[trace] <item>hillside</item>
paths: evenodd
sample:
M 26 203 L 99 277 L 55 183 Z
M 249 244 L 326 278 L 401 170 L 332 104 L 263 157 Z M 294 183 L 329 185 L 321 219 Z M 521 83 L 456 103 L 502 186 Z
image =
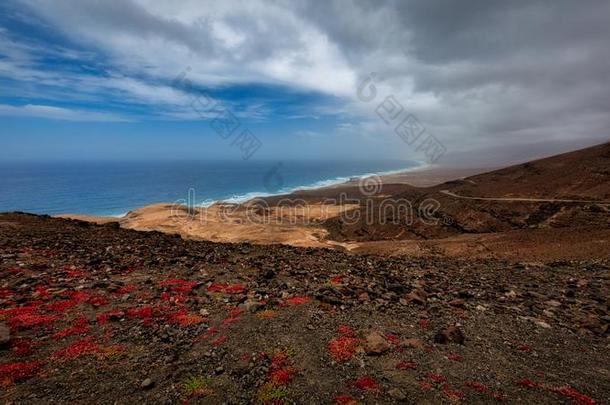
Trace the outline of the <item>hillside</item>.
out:
M 537 264 L 496 260 L 463 260 L 437 257 L 407 258 L 354 255 L 327 249 L 300 248 L 276 245 L 224 244 L 186 240 L 167 234 L 120 229 L 116 224 L 94 225 L 86 222 L 19 214 L 0 214 L 0 400 L 4 403 L 148 403 L 307 404 L 474 403 L 510 402 L 595 404 L 610 398 L 608 298 L 610 294 L 610 262 L 598 260 Z

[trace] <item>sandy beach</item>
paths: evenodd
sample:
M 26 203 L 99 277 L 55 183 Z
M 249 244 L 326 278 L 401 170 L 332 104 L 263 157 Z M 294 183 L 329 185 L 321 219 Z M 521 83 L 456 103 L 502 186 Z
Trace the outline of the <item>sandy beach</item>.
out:
M 359 204 L 340 201 L 340 195 L 343 193 L 350 198 L 358 197 L 367 184 L 375 188 L 376 197 L 390 196 L 410 186 L 417 187 L 430 187 L 449 181 L 484 172 L 491 169 L 461 169 L 417 168 L 405 172 L 366 178 L 353 179 L 344 183 L 315 189 L 299 190 L 287 195 L 281 195 L 254 199 L 242 204 L 233 204 L 218 202 L 206 207 L 193 207 L 189 212 L 187 207 L 168 203 L 153 204 L 131 211 L 122 217 L 111 217 L 75 214 L 61 214 L 56 217 L 74 219 L 100 224 L 117 223 L 123 228 L 144 231 L 157 231 L 179 235 L 186 238 L 232 243 L 245 242 L 264 244 L 279 243 L 305 247 L 340 247 L 351 250 L 354 246 L 334 241 L 328 239 L 328 231 L 319 225 L 332 218 L 336 218 L 345 211 L 358 208 Z M 264 200 L 269 206 L 263 216 L 253 208 L 253 204 Z

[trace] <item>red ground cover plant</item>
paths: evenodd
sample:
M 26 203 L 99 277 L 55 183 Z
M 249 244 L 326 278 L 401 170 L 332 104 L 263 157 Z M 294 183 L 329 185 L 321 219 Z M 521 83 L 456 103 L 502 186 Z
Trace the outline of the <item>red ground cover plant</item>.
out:
M 45 305 L 45 309 L 49 311 L 58 312 L 64 312 L 71 308 L 75 307 L 76 306 L 80 304 L 77 300 L 67 299 L 68 300 L 64 300 L 58 301 Z
M 242 308 L 236 307 L 238 308 L 232 308 L 229 313 L 229 317 L 234 318 L 239 316 L 244 313 L 244 310 Z
M 43 286 L 37 286 L 34 293 L 38 299 L 48 299 L 50 296 L 50 294 L 47 287 Z
M 465 397 L 465 393 L 459 390 L 453 389 L 447 384 L 443 384 L 442 389 L 443 392 L 448 399 L 452 401 L 458 401 L 463 400 Z
M 207 288 L 208 291 L 211 292 L 224 292 L 224 290 L 226 287 L 226 285 L 225 284 L 215 283 L 211 283 Z
M 418 321 L 418 325 L 419 325 L 421 329 L 428 329 L 430 325 L 430 321 L 427 319 L 421 319 Z
M 143 319 L 148 319 L 153 317 L 154 311 L 152 306 L 142 306 L 144 307 L 139 307 L 131 308 L 127 309 L 127 316 L 133 318 Z
M 449 353 L 448 355 L 447 353 L 447 358 L 450 360 L 454 361 L 459 362 L 463 359 L 462 358 L 459 354 L 455 353 Z
M 94 342 L 94 336 L 90 336 L 85 338 L 78 340 L 69 345 L 65 348 L 58 351 L 53 354 L 53 357 L 60 359 L 73 359 L 81 356 L 90 354 L 94 354 L 100 351 L 100 347 Z
M 343 281 L 343 276 L 338 275 L 340 276 L 335 276 L 330 279 L 330 283 L 334 285 L 341 285 Z
M 354 330 L 349 326 L 347 325 L 340 325 L 338 328 L 338 332 L 340 335 L 353 337 L 355 334 Z
M 6 299 L 16 296 L 14 295 L 18 295 L 15 292 L 8 288 L 0 288 L 0 299 Z
M 482 393 L 486 393 L 490 390 L 489 389 L 486 385 L 479 382 L 473 381 L 469 381 L 464 384 L 478 392 Z
M 133 284 L 129 284 L 120 288 L 114 292 L 115 295 L 122 296 L 126 294 L 129 294 L 137 289 L 137 286 Z
M 374 379 L 373 378 L 368 376 L 364 376 L 359 378 L 353 382 L 353 384 L 357 389 L 370 392 L 373 391 L 379 391 L 381 387 L 379 383 Z
M 569 386 L 565 386 L 561 387 L 551 387 L 545 388 L 549 391 L 566 397 L 572 399 L 575 403 L 579 404 L 588 405 L 595 405 L 597 402 L 593 399 L 583 394 Z
M 236 284 L 232 285 L 228 285 L 225 289 L 224 292 L 229 294 L 233 294 L 242 293 L 246 291 L 246 286 L 242 284 Z
M 516 384 L 527 388 L 537 388 L 542 386 L 539 384 L 529 379 L 525 378 L 516 382 Z
M 25 269 L 21 268 L 7 268 L 9 269 L 5 269 L 4 272 L 9 274 L 12 275 L 19 274 L 25 271 Z
M 161 286 L 169 287 L 170 291 L 181 294 L 189 294 L 192 290 L 198 283 L 194 281 L 190 281 L 178 279 L 168 279 L 160 282 Z
M 69 298 L 68 299 L 46 304 L 44 308 L 50 311 L 60 312 L 64 312 L 71 308 L 80 304 L 88 303 L 92 305 L 97 306 L 105 305 L 109 302 L 104 296 L 97 294 L 93 295 L 87 292 L 83 291 L 72 291 L 63 295 Z
M 241 321 L 241 318 L 237 317 L 230 317 L 225 319 L 224 319 L 221 324 L 222 326 L 226 326 L 237 322 Z
M 96 317 L 97 321 L 100 325 L 104 325 L 110 320 L 118 320 L 124 316 L 125 316 L 125 314 L 122 310 L 118 309 L 114 309 L 97 315 Z
M 109 301 L 106 297 L 102 295 L 97 294 L 92 296 L 91 296 L 87 302 L 91 305 L 97 307 L 103 306 L 108 304 L 110 302 Z
M 161 296 L 161 300 L 164 301 L 177 305 L 182 306 L 188 301 L 188 297 L 187 296 L 182 294 L 172 295 L 170 293 L 166 292 L 162 292 Z
M 292 381 L 294 377 L 297 373 L 297 369 L 293 367 L 287 367 L 281 369 L 270 372 L 270 380 L 274 383 L 280 385 L 286 385 Z
M 219 346 L 225 343 L 228 339 L 229 338 L 225 335 L 221 335 L 212 341 L 211 344 L 215 346 Z
M 169 319 L 171 323 L 175 323 L 181 326 L 186 327 L 197 325 L 206 321 L 204 317 L 194 314 L 189 313 L 185 310 L 180 311 L 170 315 Z
M 244 293 L 247 289 L 246 286 L 242 284 L 235 284 L 231 285 L 223 283 L 211 283 L 207 288 L 209 292 L 220 292 L 230 294 Z
M 487 385 L 479 382 L 473 381 L 468 381 L 464 385 L 480 393 L 486 394 L 490 396 L 498 401 L 504 401 L 507 396 L 500 392 L 492 392 Z
M 334 398 L 335 403 L 338 405 L 357 405 L 358 403 L 356 399 L 349 395 L 339 395 Z
M 445 377 L 439 374 L 431 373 L 433 372 L 429 372 L 427 373 L 426 374 L 427 378 L 433 382 L 437 383 L 441 383 L 446 381 Z
M 597 404 L 597 401 L 580 392 L 569 386 L 553 387 L 547 386 L 543 384 L 537 383 L 529 379 L 525 378 L 517 382 L 517 386 L 518 385 L 528 388 L 539 388 L 557 394 L 564 396 L 573 400 L 573 402 L 577 404 L 588 405 L 592 405 Z
M 57 315 L 43 315 L 36 313 L 24 313 L 12 317 L 8 320 L 8 324 L 12 330 L 25 329 L 37 327 L 49 327 L 55 322 L 61 319 L 61 316 Z
M 90 332 L 90 327 L 86 317 L 83 315 L 73 321 L 73 325 L 61 331 L 57 332 L 50 337 L 55 340 L 60 340 L 64 338 L 69 336 L 80 335 L 84 335 Z
M 391 333 L 385 333 L 385 338 L 392 344 L 396 346 L 400 345 L 400 339 L 395 335 Z
M 33 314 L 38 312 L 39 306 L 37 303 L 31 303 L 25 306 L 17 307 L 0 310 L 0 319 L 4 319 L 22 315 L 27 314 Z
M 30 362 L 18 362 L 14 363 L 0 364 L 0 385 L 7 386 L 13 383 L 26 380 L 35 376 L 43 365 L 43 363 L 39 361 L 34 361 Z
M 80 269 L 75 269 L 65 268 L 67 277 L 72 278 L 82 278 L 86 277 L 87 273 L 84 271 Z
M 41 344 L 36 343 L 29 339 L 23 338 L 21 339 L 11 340 L 11 347 L 16 355 L 22 357 L 29 356 L 35 352 L 35 348 Z
M 422 389 L 422 390 L 427 391 L 432 389 L 432 384 L 426 381 L 420 381 L 419 384 Z
M 295 297 L 288 298 L 284 300 L 283 300 L 282 304 L 285 306 L 292 306 L 305 304 L 311 301 L 311 298 L 306 296 L 297 296 Z
M 415 362 L 411 361 L 400 361 L 400 362 L 396 364 L 395 368 L 399 370 L 413 370 L 417 368 L 417 364 Z
M 360 339 L 354 337 L 348 336 L 341 336 L 330 341 L 328 345 L 328 349 L 332 358 L 338 362 L 345 362 L 351 359 L 356 353 L 361 343 Z

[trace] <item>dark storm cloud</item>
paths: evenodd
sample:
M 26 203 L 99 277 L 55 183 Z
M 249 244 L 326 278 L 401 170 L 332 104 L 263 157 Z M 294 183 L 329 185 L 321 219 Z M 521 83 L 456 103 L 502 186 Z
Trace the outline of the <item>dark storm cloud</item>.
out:
M 354 3 L 352 7 L 345 7 L 335 21 L 331 17 L 342 2 L 334 2 L 324 10 L 312 6 L 311 16 L 344 50 L 357 71 L 358 59 L 362 63 L 361 76 L 372 70 L 380 73 L 393 91 L 410 100 L 426 94 L 434 95 L 436 102 L 434 106 L 413 108 L 425 118 L 428 125 L 436 127 L 460 157 L 468 153 L 468 149 L 493 149 L 494 145 L 511 145 L 507 160 L 526 152 L 534 140 L 539 143 L 552 142 L 566 146 L 578 143 L 592 143 L 608 139 L 610 88 L 610 1 L 465 1 L 433 0 L 397 1 Z M 407 93 L 402 90 L 410 84 L 412 88 Z M 358 21 L 359 30 L 351 22 Z M 375 54 L 374 62 L 367 58 Z
M 379 123 L 370 106 L 355 99 L 357 84 L 371 72 L 377 72 L 379 94 L 395 96 L 444 142 L 454 156 L 478 155 L 478 150 L 511 150 L 510 159 L 536 144 L 567 145 L 593 143 L 608 139 L 610 92 L 610 1 L 527 0 L 501 1 L 406 0 L 258 1 L 211 2 L 188 0 L 178 3 L 156 0 L 105 1 L 79 0 L 22 0 L 29 12 L 61 30 L 71 40 L 104 50 L 117 69 L 169 81 L 187 66 L 192 66 L 191 79 L 207 87 L 251 83 L 264 83 L 336 96 L 336 111 L 327 113 L 344 119 L 336 128 L 349 128 L 355 136 L 365 135 L 369 140 L 393 132 Z M 115 83 L 134 94 L 157 94 L 140 83 Z

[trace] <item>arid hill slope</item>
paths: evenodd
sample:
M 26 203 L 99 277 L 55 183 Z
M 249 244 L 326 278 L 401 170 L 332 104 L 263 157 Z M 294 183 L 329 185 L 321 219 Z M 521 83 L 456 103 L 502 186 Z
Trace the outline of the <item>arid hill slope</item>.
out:
M 485 243 L 488 238 L 498 241 L 497 235 L 503 235 L 502 246 L 492 250 L 491 257 L 504 257 L 522 245 L 525 251 L 536 247 L 536 258 L 583 257 L 579 254 L 586 252 L 587 257 L 604 257 L 610 255 L 610 165 L 610 143 L 461 179 L 426 188 L 392 185 L 384 186 L 377 195 L 367 196 L 360 208 L 362 220 L 351 223 L 340 217 L 333 218 L 325 223 L 330 239 L 344 243 L 355 242 L 357 250 L 362 250 L 362 243 L 373 242 L 432 241 L 439 254 L 446 253 L 441 245 L 450 240 L 453 247 L 463 241 L 463 249 L 451 250 L 460 255 L 472 250 L 469 246 Z M 397 204 L 391 201 L 408 201 L 412 208 L 412 217 L 409 223 L 397 223 L 387 216 L 388 205 Z M 406 253 L 398 244 L 383 245 L 377 244 L 367 246 L 364 251 L 389 253 L 394 249 Z M 485 249 L 478 253 L 489 254 Z
M 314 404 L 477 403 L 602 404 L 610 397 L 609 338 L 610 262 L 602 260 L 538 264 L 490 260 L 465 260 L 443 257 L 389 257 L 357 255 L 332 250 L 275 245 L 223 244 L 188 240 L 157 232 L 141 232 L 119 228 L 117 224 L 96 225 L 85 222 L 20 214 L 0 214 L 0 402 L 22 404 L 71 403 Z
M 596 200 L 610 201 L 610 142 L 596 146 L 504 168 L 491 172 L 468 177 L 462 181 L 457 181 L 433 187 L 438 190 L 448 189 L 459 195 L 483 197 L 517 197 L 567 199 Z

